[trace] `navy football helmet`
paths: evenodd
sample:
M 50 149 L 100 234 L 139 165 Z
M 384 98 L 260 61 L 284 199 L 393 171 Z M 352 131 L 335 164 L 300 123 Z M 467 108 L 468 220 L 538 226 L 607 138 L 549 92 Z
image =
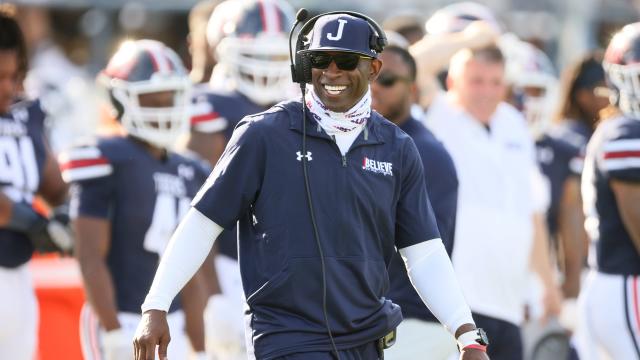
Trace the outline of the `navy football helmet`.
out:
M 218 63 L 227 79 L 232 82 L 231 86 L 257 104 L 267 105 L 284 100 L 289 94 L 286 88 L 291 87 L 288 45 L 288 32 L 293 24 L 293 8 L 282 0 L 227 0 L 216 7 L 208 23 L 207 38 L 211 48 L 215 48 L 215 53 Z
M 610 100 L 612 104 L 617 106 L 623 114 L 640 120 L 640 22 L 636 22 L 625 26 L 618 32 L 613 37 L 608 46 L 604 56 L 603 66 L 605 70 L 608 85 L 612 91 L 611 92 Z
M 171 147 L 179 135 L 188 129 L 188 122 L 191 84 L 186 70 L 177 54 L 160 42 L 153 40 L 138 40 L 136 41 L 125 41 L 111 58 L 106 67 L 99 75 L 99 81 L 108 90 L 110 99 L 120 121 L 129 134 L 155 145 L 164 148 Z M 173 93 L 173 106 L 161 107 L 144 107 L 140 102 L 140 96 L 147 94 L 161 93 L 169 91 Z

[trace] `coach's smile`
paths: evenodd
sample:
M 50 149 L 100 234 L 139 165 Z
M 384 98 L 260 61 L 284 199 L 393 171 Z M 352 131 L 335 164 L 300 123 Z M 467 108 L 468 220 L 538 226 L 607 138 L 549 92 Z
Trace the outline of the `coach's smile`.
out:
M 345 85 L 332 85 L 324 84 L 323 86 L 329 96 L 335 95 L 339 95 L 348 87 Z
M 368 91 L 369 82 L 377 76 L 381 67 L 381 62 L 376 59 L 360 57 L 356 67 L 352 70 L 345 70 L 341 69 L 336 65 L 335 61 L 331 61 L 326 68 L 320 68 L 312 67 L 312 82 L 315 92 L 323 103 L 329 110 L 337 112 L 345 112 L 355 105 L 364 95 Z M 326 52 L 333 56 L 341 53 L 339 52 Z

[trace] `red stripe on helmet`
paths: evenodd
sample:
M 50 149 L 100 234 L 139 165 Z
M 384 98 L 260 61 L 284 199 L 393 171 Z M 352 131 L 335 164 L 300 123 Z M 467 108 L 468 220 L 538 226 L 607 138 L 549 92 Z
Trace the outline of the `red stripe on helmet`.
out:
M 264 33 L 269 31 L 268 26 L 268 22 L 266 16 L 266 11 L 265 7 L 264 0 L 260 0 L 258 3 L 259 9 L 260 9 L 261 21 Z
M 117 64 L 110 63 L 103 71 L 104 74 L 110 77 L 122 79 L 127 79 L 131 71 L 134 67 L 136 63 L 136 56 L 131 56 L 129 60 L 125 63 Z

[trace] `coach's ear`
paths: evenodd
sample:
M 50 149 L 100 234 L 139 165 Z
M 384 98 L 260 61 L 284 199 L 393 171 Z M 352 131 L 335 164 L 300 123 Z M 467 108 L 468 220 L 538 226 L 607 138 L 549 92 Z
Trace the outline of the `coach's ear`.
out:
M 380 72 L 382 65 L 382 61 L 378 59 L 372 59 L 370 63 L 369 74 L 369 82 L 371 82 L 375 80 Z

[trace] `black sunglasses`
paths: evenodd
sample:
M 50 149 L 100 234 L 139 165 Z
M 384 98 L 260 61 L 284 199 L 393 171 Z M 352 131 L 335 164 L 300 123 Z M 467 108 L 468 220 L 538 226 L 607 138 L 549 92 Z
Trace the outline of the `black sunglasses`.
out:
M 361 58 L 367 59 L 371 59 L 373 58 L 351 53 L 341 53 L 332 55 L 327 53 L 309 53 L 308 56 L 310 60 L 311 66 L 318 69 L 324 69 L 328 68 L 331 62 L 335 62 L 336 65 L 340 70 L 351 71 L 356 69 L 358 65 Z
M 408 83 L 413 82 L 410 78 L 390 73 L 382 73 L 377 77 L 376 81 L 378 84 L 384 87 L 390 87 L 394 86 L 396 82 L 400 81 Z

